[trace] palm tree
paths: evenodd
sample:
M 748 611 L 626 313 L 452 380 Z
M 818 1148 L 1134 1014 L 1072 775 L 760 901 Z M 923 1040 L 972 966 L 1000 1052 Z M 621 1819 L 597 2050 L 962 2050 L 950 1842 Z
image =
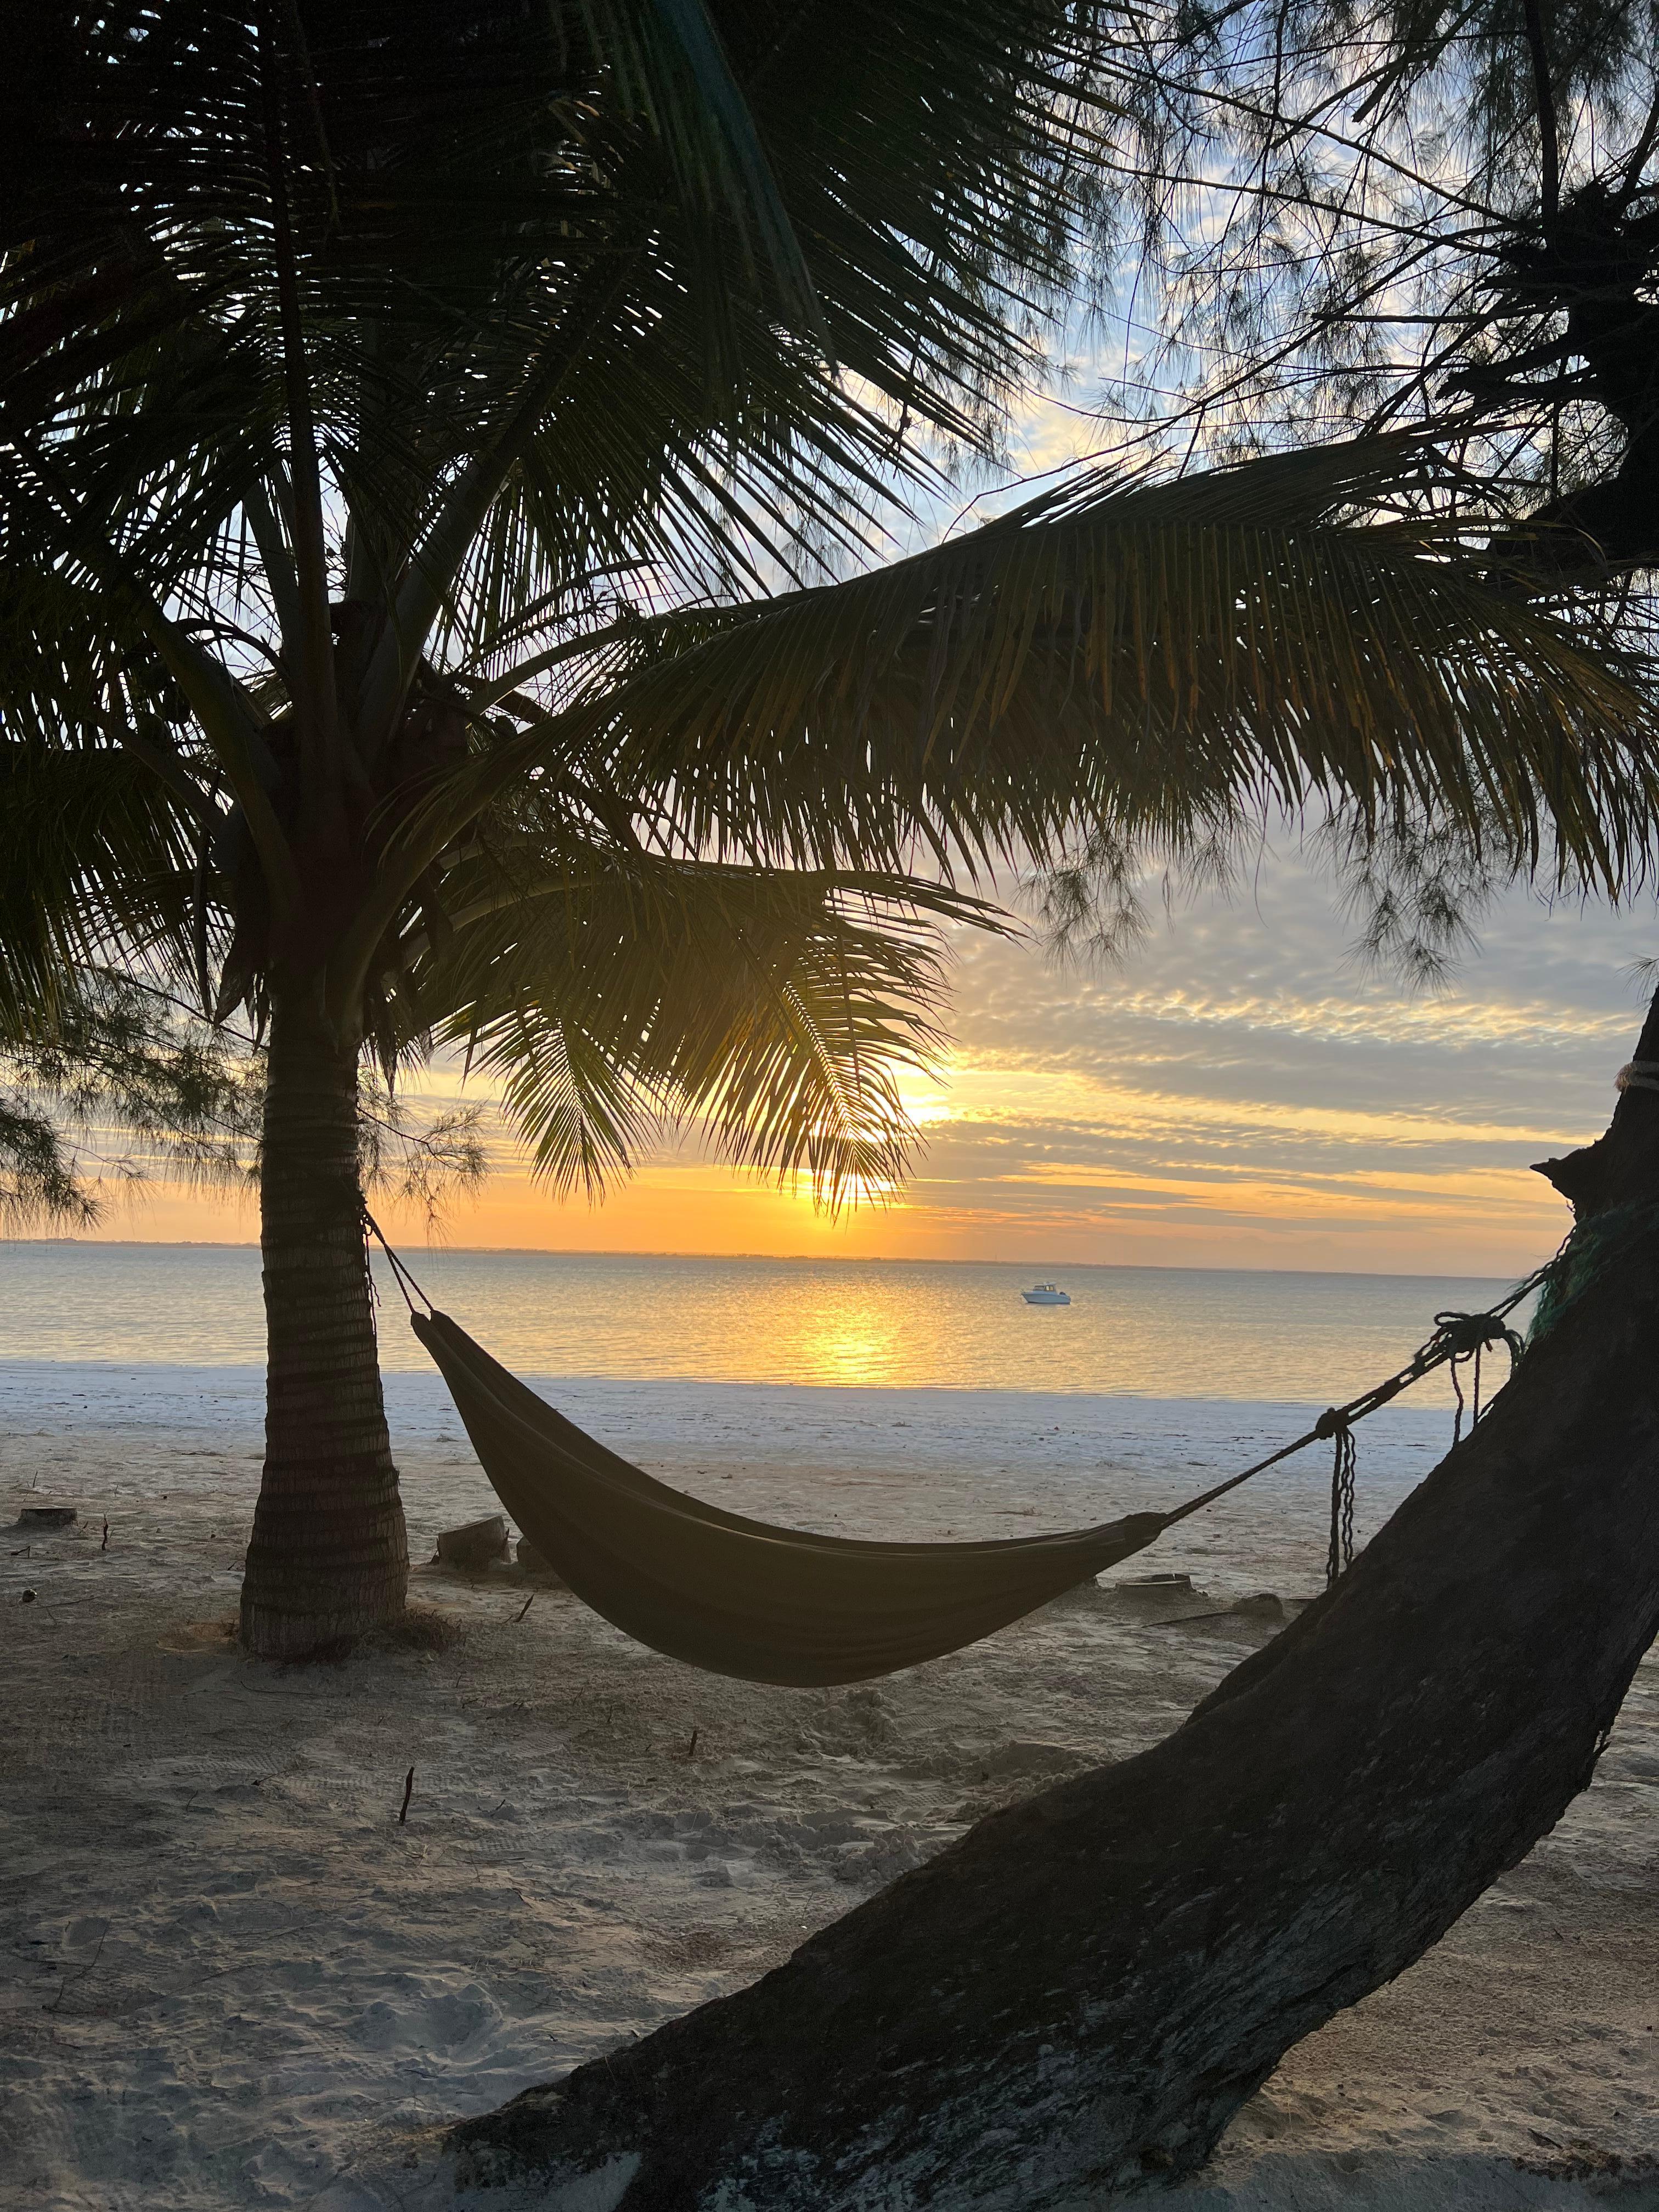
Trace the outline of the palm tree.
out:
M 592 1181 L 626 1164 L 644 1115 L 702 1110 L 748 1164 L 811 1172 L 832 1192 L 903 1164 L 896 1069 L 928 1049 L 939 919 L 991 921 L 973 886 L 1005 866 L 1120 867 L 1125 853 L 1212 842 L 1264 807 L 1331 806 L 1375 829 L 1427 816 L 1462 823 L 1518 865 L 1616 886 L 1646 849 L 1659 793 L 1641 708 L 1616 671 L 1484 585 L 1446 536 L 1375 514 L 1425 457 L 1396 447 L 1289 458 L 1222 477 L 1141 484 L 1090 472 L 907 560 L 873 566 L 875 520 L 945 446 L 987 447 L 1092 220 L 1089 51 L 1070 11 L 1047 0 L 838 8 L 833 52 L 791 7 L 613 0 L 551 8 L 180 3 L 46 21 L 34 67 L 52 88 L 15 144 L 5 235 L 3 770 L 26 803 L 6 813 L 9 990 L 29 1020 L 78 962 L 194 991 L 216 1020 L 247 1008 L 266 1042 L 261 1223 L 270 1352 L 266 1464 L 242 1600 L 246 1643 L 287 1654 L 352 1636 L 402 1607 L 407 1559 L 363 1267 L 360 1073 L 447 1042 L 488 1062 L 546 1172 Z

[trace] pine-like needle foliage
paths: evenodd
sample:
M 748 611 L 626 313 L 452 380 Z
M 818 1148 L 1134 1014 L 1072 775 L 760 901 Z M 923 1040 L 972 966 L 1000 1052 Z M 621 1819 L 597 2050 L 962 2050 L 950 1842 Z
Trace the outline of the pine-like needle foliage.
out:
M 1565 577 L 1580 589 L 1659 556 L 1652 495 L 1659 459 L 1659 14 L 1649 0 L 1486 0 L 1456 7 L 1413 0 L 1252 0 L 1224 9 L 1139 10 L 1109 70 L 1120 100 L 1109 158 L 1126 184 L 1111 278 L 1133 301 L 1130 372 L 1115 396 L 1122 413 L 1185 450 L 1244 451 L 1411 422 L 1447 434 L 1466 463 L 1457 493 L 1467 513 L 1528 526 L 1508 551 L 1534 590 Z
M 12 1234 L 89 1227 L 106 1216 L 111 1200 L 153 1172 L 193 1184 L 223 1188 L 246 1185 L 257 1158 L 260 1077 L 257 1056 L 156 993 L 118 975 L 89 967 L 49 977 L 50 986 L 21 1018 L 15 1006 L 0 1030 L 0 1230 Z

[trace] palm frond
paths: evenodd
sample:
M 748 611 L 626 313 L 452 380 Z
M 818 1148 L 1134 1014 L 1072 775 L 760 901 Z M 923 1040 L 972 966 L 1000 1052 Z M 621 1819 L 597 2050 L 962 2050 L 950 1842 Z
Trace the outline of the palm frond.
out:
M 725 1156 L 755 1170 L 805 1176 L 830 1205 L 899 1176 L 914 1139 L 900 1097 L 899 1076 L 930 1066 L 939 1048 L 933 1012 L 942 986 L 940 926 L 1006 927 L 1003 918 L 972 898 L 874 873 L 774 873 L 697 863 L 599 843 L 580 867 L 568 848 L 550 870 L 544 850 L 501 870 L 479 863 L 475 909 L 458 904 L 453 943 L 413 971 L 415 988 L 452 1008 L 439 1032 L 502 1082 L 507 1114 L 532 1145 L 538 1169 L 562 1189 L 580 1185 L 594 1195 L 632 1165 L 654 1129 L 694 1116 L 710 1129 Z
M 134 756 L 105 742 L 61 750 L 0 738 L 0 1036 L 15 1041 L 52 1034 L 66 1016 L 59 1000 L 65 979 L 118 951 L 178 975 L 190 973 L 189 888 L 199 831 L 152 769 Z
M 841 532 L 849 486 L 877 483 L 911 446 L 894 422 L 982 445 L 1013 382 L 1037 362 L 1029 315 L 1073 281 L 1091 191 L 1069 137 L 1066 102 L 1085 96 L 1088 47 L 1063 0 L 977 0 L 973 10 L 855 0 L 832 46 L 803 70 L 799 13 L 784 0 L 705 6 L 698 0 L 568 0 L 545 10 L 362 0 L 278 11 L 266 27 L 215 0 L 155 10 L 125 1 L 63 25 L 0 217 L 0 404 L 9 428 L 44 433 L 76 500 L 164 591 L 185 580 L 210 599 L 240 561 L 230 538 L 201 558 L 240 495 L 291 463 L 265 95 L 274 64 L 310 411 L 352 510 L 360 586 L 395 582 L 469 471 L 486 470 L 514 524 L 435 555 L 450 619 L 472 646 L 549 586 L 642 561 L 700 587 Z M 624 276 L 538 419 L 507 435 L 577 300 L 602 269 Z
M 1647 702 L 1626 668 L 1497 587 L 1452 532 L 1360 515 L 1425 464 L 1422 449 L 1375 443 L 1285 457 L 1174 482 L 1129 482 L 1097 474 L 905 562 L 837 584 L 727 610 L 672 615 L 638 628 L 564 710 L 489 751 L 434 805 L 428 835 L 537 765 L 590 752 L 610 780 L 668 806 L 693 848 L 816 866 L 856 855 L 899 866 L 921 840 L 942 866 L 1056 858 L 1081 830 L 1156 842 L 1193 842 L 1230 819 L 1315 803 L 1375 825 L 1433 809 L 1527 866 L 1615 891 L 1645 879 L 1659 811 L 1659 757 Z

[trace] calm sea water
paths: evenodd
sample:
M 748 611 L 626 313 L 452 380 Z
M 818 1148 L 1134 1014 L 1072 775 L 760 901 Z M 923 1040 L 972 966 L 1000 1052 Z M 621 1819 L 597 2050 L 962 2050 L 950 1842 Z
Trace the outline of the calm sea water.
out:
M 1310 1403 L 1336 1402 L 1394 1369 L 1429 1332 L 1437 1310 L 1483 1309 L 1504 1285 L 1492 1279 L 1077 1266 L 1058 1276 L 1074 1300 L 1068 1309 L 1028 1309 L 1018 1292 L 1034 1279 L 1029 1267 L 1000 1264 L 576 1255 L 450 1250 L 414 1255 L 414 1269 L 432 1297 L 507 1363 L 530 1375 L 611 1379 L 939 1389 Z M 0 1359 L 214 1368 L 255 1365 L 262 1353 L 258 1255 L 252 1248 L 0 1242 Z M 428 1362 L 404 1323 L 404 1305 L 381 1265 L 383 1358 L 389 1370 L 423 1372 Z M 1449 1401 L 1439 1379 L 1413 1395 L 1424 1406 Z

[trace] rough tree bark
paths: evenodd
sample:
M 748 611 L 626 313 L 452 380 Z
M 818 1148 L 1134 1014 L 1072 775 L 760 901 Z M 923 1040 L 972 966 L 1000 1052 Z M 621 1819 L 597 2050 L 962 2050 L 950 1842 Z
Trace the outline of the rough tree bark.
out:
M 568 2212 L 904 2212 L 927 2205 L 1026 2212 L 1189 2173 L 1289 2046 L 1418 1959 L 1495 1878 L 1519 1860 L 1587 1784 L 1635 1668 L 1659 1626 L 1659 1241 L 1649 1222 L 1591 1275 L 1473 1434 L 1422 1484 L 1340 1583 L 1154 1749 L 982 1821 L 955 1846 L 823 1932 L 766 1978 L 452 2133 L 457 2186 L 528 2179 Z M 1599 1145 L 1542 1170 L 1589 1217 L 1659 1195 L 1659 1091 L 1628 1090 Z M 1659 1060 L 1659 1010 L 1650 1014 L 1638 1056 Z
M 336 1647 L 402 1613 L 408 1579 L 407 1536 L 384 1409 L 373 1307 L 364 1253 L 358 1139 L 358 1040 L 334 1035 L 307 991 L 276 994 L 273 1004 L 262 1151 L 262 1258 L 268 1341 L 266 1457 L 241 1599 L 241 1634 L 246 1647 L 266 1656 L 301 1656 Z

